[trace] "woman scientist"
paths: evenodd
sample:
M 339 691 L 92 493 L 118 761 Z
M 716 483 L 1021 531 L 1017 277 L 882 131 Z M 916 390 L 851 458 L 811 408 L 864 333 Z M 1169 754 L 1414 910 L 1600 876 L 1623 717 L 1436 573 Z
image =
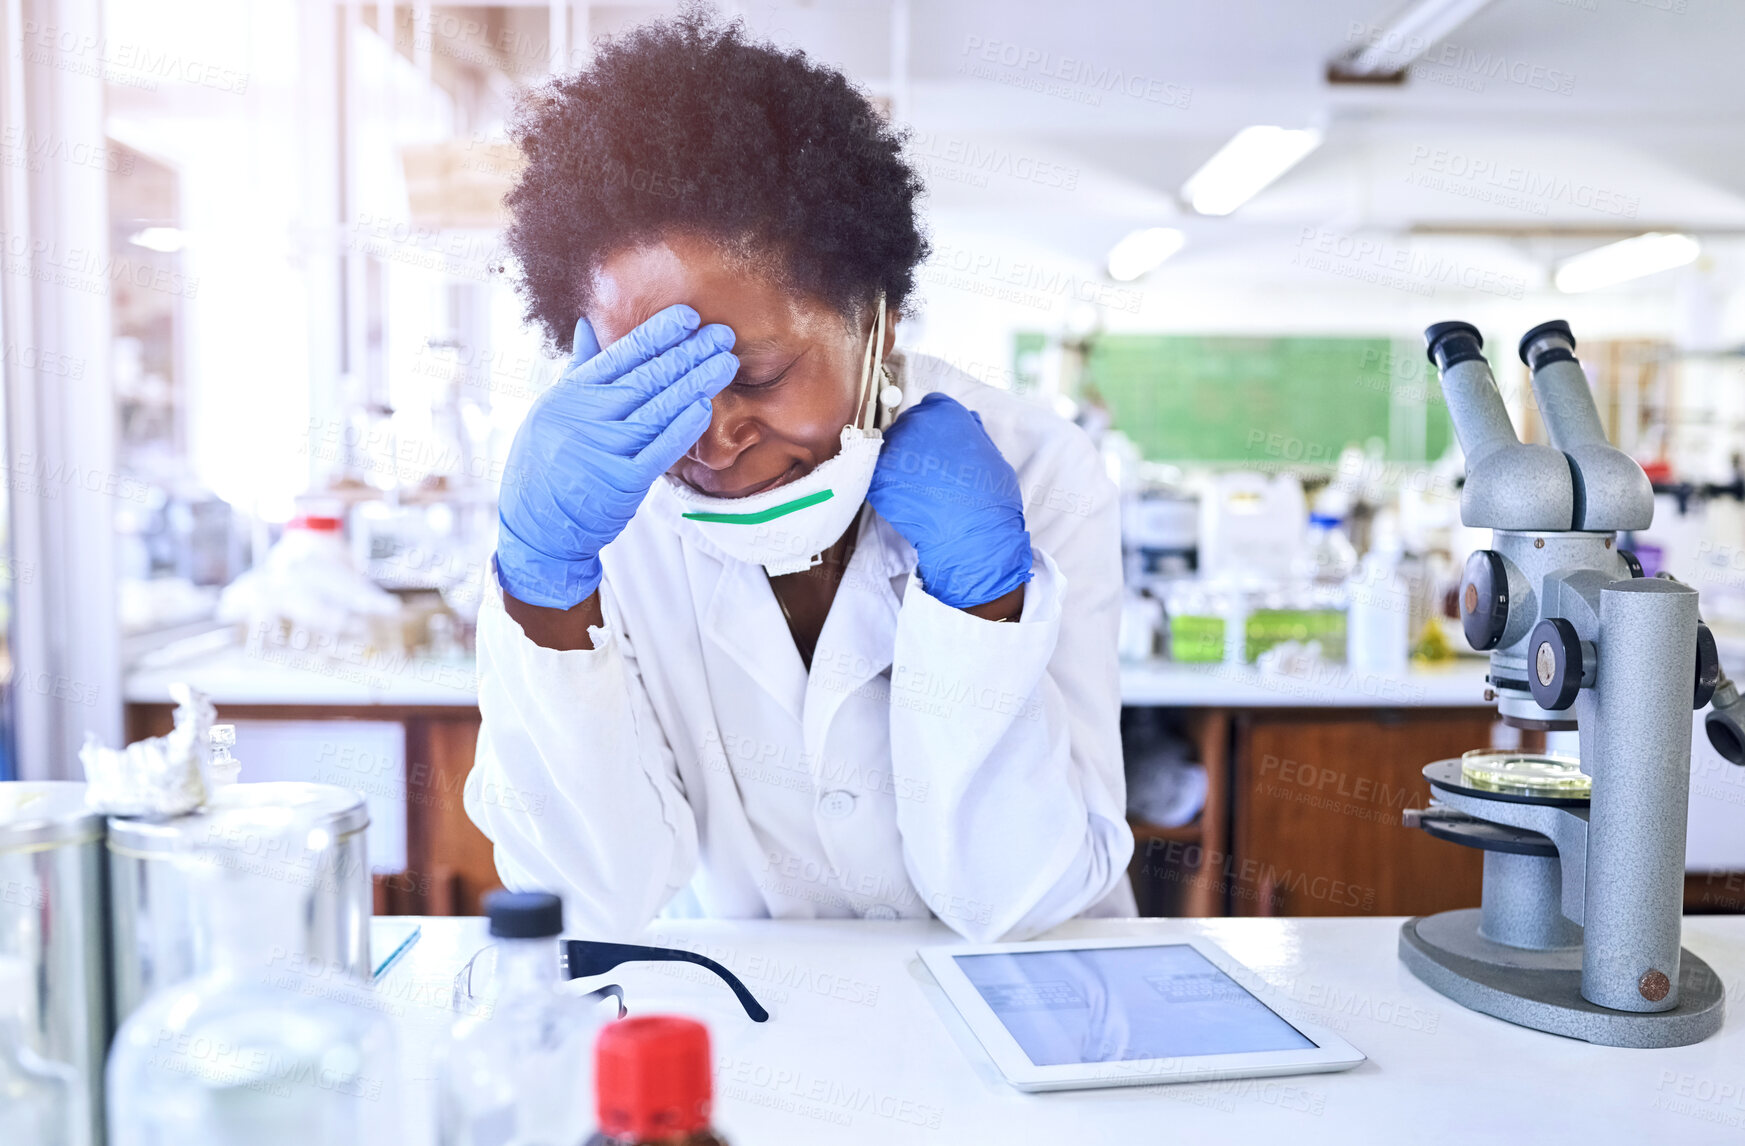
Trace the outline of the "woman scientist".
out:
M 1081 913 L 1131 914 L 1115 647 L 1121 577 L 1115 492 L 1085 435 L 1043 408 L 981 384 L 939 360 L 893 352 L 894 332 L 927 249 L 915 217 L 920 180 L 900 156 L 902 139 L 842 75 L 692 11 L 602 45 L 588 70 L 553 81 L 514 126 L 527 165 L 511 195 L 508 239 L 529 311 L 570 362 L 519 428 L 503 481 L 495 580 L 478 618 L 481 736 L 464 797 L 508 885 L 561 891 L 580 931 L 626 937 L 662 912 L 730 918 L 940 918 L 970 940 L 1028 936 Z

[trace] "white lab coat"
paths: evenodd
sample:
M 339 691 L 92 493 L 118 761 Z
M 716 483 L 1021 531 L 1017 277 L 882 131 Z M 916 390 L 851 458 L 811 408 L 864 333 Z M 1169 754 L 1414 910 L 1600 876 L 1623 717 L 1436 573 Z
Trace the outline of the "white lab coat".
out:
M 738 918 L 939 917 L 972 942 L 1033 935 L 1078 914 L 1134 914 L 1125 868 L 1134 848 L 1125 813 L 1116 641 L 1122 582 L 1116 493 L 1086 435 L 1038 405 L 982 384 L 937 358 L 898 354 L 890 360 L 910 404 L 938 389 L 975 411 L 1019 477 L 1036 562 L 1017 623 L 991 623 L 940 603 L 917 580 L 915 549 L 869 508 L 807 674 L 762 568 L 725 557 L 688 521 L 661 480 L 623 533 L 602 551 L 604 627 L 594 629 L 594 650 L 554 651 L 534 645 L 504 611 L 493 575 L 478 619 L 481 738 L 464 793 L 467 813 L 494 843 L 498 871 L 508 886 L 561 892 L 571 930 L 604 938 L 629 937 L 660 912 Z

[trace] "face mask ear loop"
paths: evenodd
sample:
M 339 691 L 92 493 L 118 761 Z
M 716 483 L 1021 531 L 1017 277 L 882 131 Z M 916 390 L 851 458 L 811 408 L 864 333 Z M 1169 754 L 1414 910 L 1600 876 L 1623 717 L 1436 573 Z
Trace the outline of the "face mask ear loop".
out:
M 876 414 L 876 402 L 881 388 L 878 380 L 882 367 L 885 318 L 884 293 L 881 288 L 878 296 L 877 307 L 872 334 L 863 357 L 862 380 L 857 405 L 856 428 L 872 429 Z

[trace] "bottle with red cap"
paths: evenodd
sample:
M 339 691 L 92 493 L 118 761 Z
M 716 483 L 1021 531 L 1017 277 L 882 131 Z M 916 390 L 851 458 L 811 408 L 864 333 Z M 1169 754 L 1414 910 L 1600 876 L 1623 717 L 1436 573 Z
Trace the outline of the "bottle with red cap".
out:
M 595 1075 L 599 1132 L 588 1140 L 587 1146 L 726 1146 L 726 1141 L 711 1128 L 712 1066 L 707 1030 L 700 1022 L 676 1016 L 655 1015 L 626 1018 L 603 1029 L 596 1045 Z

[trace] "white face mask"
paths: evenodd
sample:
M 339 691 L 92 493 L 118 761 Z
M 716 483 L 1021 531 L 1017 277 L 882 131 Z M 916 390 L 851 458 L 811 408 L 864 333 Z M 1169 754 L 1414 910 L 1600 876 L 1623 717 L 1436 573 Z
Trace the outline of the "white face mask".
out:
M 839 453 L 792 482 L 743 498 L 728 499 L 706 496 L 668 475 L 669 484 L 683 506 L 683 517 L 696 525 L 717 547 L 738 560 L 763 565 L 770 577 L 799 572 L 819 564 L 822 552 L 838 541 L 854 521 L 867 495 L 882 444 L 882 432 L 874 425 L 878 407 L 895 408 L 902 397 L 895 385 L 886 385 L 882 359 L 886 324 L 884 297 L 881 290 L 873 329 L 865 354 L 855 423 L 843 426 Z

